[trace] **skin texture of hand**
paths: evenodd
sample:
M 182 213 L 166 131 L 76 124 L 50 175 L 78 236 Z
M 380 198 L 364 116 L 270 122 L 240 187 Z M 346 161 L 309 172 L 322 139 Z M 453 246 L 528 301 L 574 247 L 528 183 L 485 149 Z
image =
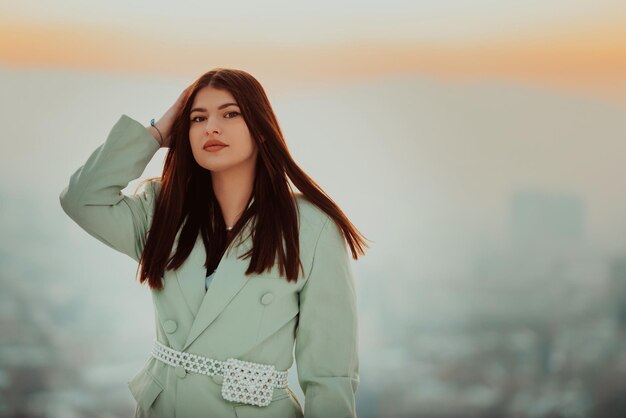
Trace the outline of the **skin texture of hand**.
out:
M 159 143 L 160 143 L 161 147 L 169 147 L 171 138 L 170 132 L 175 118 L 179 111 L 183 107 L 183 102 L 192 86 L 189 86 L 185 89 L 184 89 L 175 102 L 155 124 L 161 134 L 161 136 L 153 126 L 146 127 Z M 161 143 L 161 137 L 162 136 L 163 140 Z

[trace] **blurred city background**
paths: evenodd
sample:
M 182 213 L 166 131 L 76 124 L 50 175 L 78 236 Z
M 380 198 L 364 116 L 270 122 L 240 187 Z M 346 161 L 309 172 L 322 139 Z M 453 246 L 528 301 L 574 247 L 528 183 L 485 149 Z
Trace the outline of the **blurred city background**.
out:
M 103 141 L 122 113 L 146 124 L 162 115 L 186 85 L 212 67 L 234 67 L 250 72 L 265 86 L 295 160 L 329 193 L 373 245 L 354 265 L 359 295 L 360 377 L 357 399 L 358 417 L 613 418 L 626 416 L 626 151 L 626 3 L 617 0 L 496 2 L 484 0 L 462 1 L 315 2 L 307 5 L 284 1 L 217 3 L 187 1 L 174 6 L 161 1 L 54 2 L 25 0 L 19 3 L 0 0 L 0 214 L 0 417 L 131 417 L 135 404 L 126 384 L 147 359 L 155 331 L 150 291 L 135 281 L 136 262 L 91 238 L 64 214 L 57 198 L 71 175 Z M 165 149 L 161 149 L 140 178 L 160 175 Z M 290 386 L 304 402 L 294 366 L 290 371 Z M 124 193 L 133 193 L 140 179 L 130 183 Z

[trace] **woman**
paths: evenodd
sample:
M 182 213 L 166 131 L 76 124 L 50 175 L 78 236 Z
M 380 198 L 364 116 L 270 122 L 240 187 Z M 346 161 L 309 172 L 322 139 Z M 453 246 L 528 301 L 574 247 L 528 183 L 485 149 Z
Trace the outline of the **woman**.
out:
M 355 392 L 359 383 L 356 294 L 347 245 L 354 259 L 364 252 L 365 240 L 337 206 L 293 161 L 265 92 L 257 80 L 242 70 L 216 68 L 196 79 L 157 122 L 147 127 L 123 114 L 105 140 L 73 175 L 60 195 L 61 206 L 74 221 L 95 238 L 140 262 L 140 281 L 149 283 L 155 310 L 156 340 L 144 367 L 127 383 L 137 403 L 134 417 L 355 417 Z M 160 146 L 169 148 L 161 177 L 148 179 L 142 192 L 129 196 L 120 192 L 132 180 L 138 178 Z M 293 363 L 294 344 L 299 383 L 305 395 L 304 410 L 287 385 L 287 371 Z M 302 193 L 293 193 L 290 181 Z

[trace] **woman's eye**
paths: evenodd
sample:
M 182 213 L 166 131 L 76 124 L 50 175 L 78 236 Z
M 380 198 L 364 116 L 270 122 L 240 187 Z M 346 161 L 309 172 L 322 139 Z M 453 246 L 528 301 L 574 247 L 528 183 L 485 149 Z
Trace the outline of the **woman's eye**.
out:
M 229 118 L 229 119 L 234 117 L 240 114 L 240 113 L 235 111 L 231 111 L 231 112 L 226 113 L 226 115 L 230 115 L 234 114 L 234 116 L 227 117 Z M 200 122 L 200 121 L 196 119 L 203 119 L 205 118 L 201 116 L 197 116 L 191 119 L 192 122 Z

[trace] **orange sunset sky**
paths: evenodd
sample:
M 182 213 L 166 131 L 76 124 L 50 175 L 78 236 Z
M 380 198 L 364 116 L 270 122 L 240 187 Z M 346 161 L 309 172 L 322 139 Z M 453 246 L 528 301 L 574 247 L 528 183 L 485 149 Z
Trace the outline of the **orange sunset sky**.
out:
M 458 82 L 493 79 L 566 90 L 626 107 L 626 6 L 606 0 L 592 6 L 577 2 L 528 3 L 516 7 L 491 9 L 479 0 L 474 8 L 448 1 L 450 9 L 421 9 L 417 6 L 389 7 L 384 15 L 371 8 L 331 10 L 330 3 L 321 3 L 322 11 L 300 13 L 285 2 L 270 2 L 265 10 L 254 10 L 252 4 L 238 10 L 216 9 L 196 1 L 177 5 L 177 10 L 158 2 L 141 2 L 147 9 L 126 10 L 115 2 L 100 5 L 94 10 L 74 7 L 75 11 L 62 13 L 51 7 L 46 10 L 44 2 L 27 2 L 20 8 L 0 5 L 0 66 L 9 69 L 67 69 L 193 78 L 212 67 L 220 66 L 241 68 L 256 74 L 275 89 L 286 88 L 292 83 L 339 83 L 397 74 L 440 78 Z M 259 18 L 262 11 L 273 18 Z M 273 10 L 283 10 L 282 14 L 273 16 Z

